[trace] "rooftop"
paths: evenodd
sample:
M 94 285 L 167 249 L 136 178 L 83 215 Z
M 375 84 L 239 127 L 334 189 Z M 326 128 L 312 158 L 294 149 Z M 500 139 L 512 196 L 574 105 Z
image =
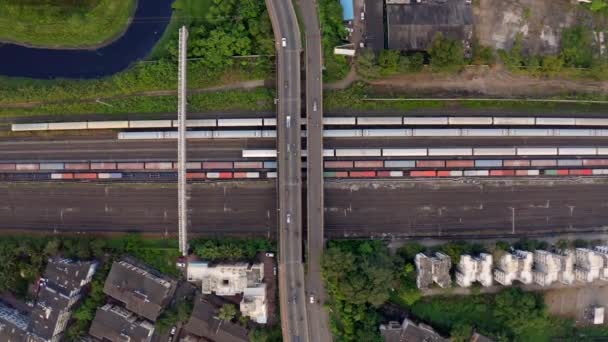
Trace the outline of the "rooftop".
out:
M 52 283 L 56 289 L 66 294 L 69 294 L 73 291 L 79 291 L 81 287 L 90 282 L 91 278 L 97 267 L 97 263 L 88 261 L 74 261 L 70 259 L 56 258 L 49 259 L 49 260 L 43 276 L 48 282 Z
M 217 314 L 218 308 L 205 299 L 203 296 L 198 296 L 195 300 L 194 306 L 190 320 L 184 327 L 186 331 L 193 335 L 211 340 L 217 342 L 237 342 L 248 341 L 247 330 L 241 326 L 230 322 L 222 321 L 217 318 Z
M 133 313 L 120 307 L 107 304 L 97 310 L 96 314 L 89 331 L 90 335 L 102 340 L 138 342 L 149 342 L 154 331 L 154 325 L 147 321 L 140 319 Z

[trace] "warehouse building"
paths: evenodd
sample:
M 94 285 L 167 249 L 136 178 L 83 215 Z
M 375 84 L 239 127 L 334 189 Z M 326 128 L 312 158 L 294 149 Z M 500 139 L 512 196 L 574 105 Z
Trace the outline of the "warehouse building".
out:
M 443 288 L 451 286 L 451 276 L 450 278 L 451 261 L 450 257 L 442 253 L 437 252 L 434 257 L 429 257 L 422 253 L 418 253 L 415 257 L 415 261 L 417 272 L 417 287 L 420 289 L 425 289 L 434 283 Z
M 448 39 L 460 41 L 467 42 L 472 38 L 473 28 L 473 16 L 471 6 L 464 0 L 424 0 L 420 1 L 412 0 L 386 0 L 386 26 L 389 49 L 409 51 L 421 51 L 429 48 L 435 36 L 440 33 Z
M 492 276 L 493 258 L 491 254 L 481 253 L 478 257 L 474 258 L 469 255 L 461 255 L 460 260 L 457 266 L 456 279 L 457 284 L 462 287 L 470 287 L 475 282 L 479 282 L 482 286 L 487 287 L 492 285 Z
M 533 253 L 527 251 L 515 250 L 514 252 L 503 255 L 500 260 L 498 267 L 494 272 L 494 279 L 499 283 L 507 286 L 512 285 L 513 281 L 518 280 L 524 284 L 528 284 L 532 283 L 532 275 Z

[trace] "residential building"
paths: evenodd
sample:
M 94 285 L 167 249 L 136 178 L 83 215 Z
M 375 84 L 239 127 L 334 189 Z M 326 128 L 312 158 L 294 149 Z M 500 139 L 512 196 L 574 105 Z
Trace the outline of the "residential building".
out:
M 592 282 L 600 278 L 600 273 L 602 273 L 604 268 L 604 258 L 600 254 L 595 251 L 585 248 L 577 248 L 575 251 L 575 276 L 576 280 L 584 282 Z
M 534 258 L 533 281 L 542 286 L 547 286 L 557 281 L 567 284 L 573 283 L 574 279 L 574 255 L 571 251 L 566 251 L 562 254 L 553 253 L 542 250 L 538 250 L 534 252 Z
M 487 287 L 492 285 L 492 276 L 493 258 L 491 254 L 482 253 L 477 257 L 473 257 L 469 255 L 461 255 L 460 260 L 457 266 L 456 279 L 457 284 L 462 287 L 470 287 L 475 282 L 479 282 L 482 286 Z
M 385 342 L 446 342 L 449 340 L 442 337 L 438 334 L 429 326 L 422 324 L 417 325 L 406 317 L 401 325 L 399 322 L 392 321 L 385 325 L 380 325 L 380 330 L 382 337 Z
M 243 293 L 243 297 L 240 303 L 240 310 L 243 315 L 249 317 L 254 321 L 261 324 L 266 324 L 268 319 L 267 314 L 266 289 L 266 284 L 262 283 L 255 287 L 251 287 L 245 288 Z
M 131 258 L 125 258 L 114 263 L 104 285 L 104 293 L 117 300 L 123 303 L 128 310 L 151 321 L 155 321 L 162 311 L 170 302 L 175 292 L 177 284 L 175 280 L 152 269 L 142 264 Z
M 417 254 L 415 257 L 415 262 L 417 270 L 417 286 L 421 289 L 426 289 L 434 282 L 438 285 L 443 288 L 451 286 L 451 276 L 450 278 L 451 261 L 450 257 L 442 253 L 437 252 L 434 257 L 429 257 L 422 253 Z
M 0 303 L 0 341 L 7 342 L 25 342 L 27 339 L 27 329 L 29 322 L 29 317 L 20 313 L 18 310 L 10 308 L 2 303 Z
M 498 267 L 494 272 L 494 279 L 499 283 L 503 285 L 512 285 L 513 281 L 517 280 L 525 284 L 529 284 L 532 283 L 532 275 L 533 253 L 527 251 L 515 250 L 514 252 L 503 255 L 500 260 Z
M 189 281 L 201 282 L 201 287 L 202 293 L 207 294 L 214 293 L 219 296 L 230 296 L 242 293 L 249 287 L 255 287 L 259 284 L 262 283 L 264 272 L 262 263 L 252 264 L 242 262 L 231 264 L 218 264 L 212 265 L 206 262 L 190 262 L 188 266 L 187 276 Z
M 48 261 L 47 266 L 43 275 L 44 281 L 48 283 L 52 283 L 54 288 L 68 296 L 73 296 L 79 294 L 81 289 L 86 285 L 90 283 L 98 265 L 96 262 L 84 261 L 75 261 L 70 259 L 60 258 L 53 258 Z
M 228 321 L 222 321 L 217 316 L 219 308 L 210 302 L 202 296 L 198 296 L 195 300 L 193 310 L 190 319 L 184 328 L 188 336 L 184 337 L 184 341 L 197 341 L 202 340 L 206 341 L 227 342 L 240 342 L 249 341 L 247 331 L 244 327 Z
M 131 312 L 121 307 L 110 304 L 106 304 L 102 307 L 97 309 L 95 317 L 90 327 L 89 334 L 94 337 L 104 341 L 121 342 L 125 341 L 134 342 L 150 342 L 155 328 L 153 324 L 146 320 L 141 319 Z

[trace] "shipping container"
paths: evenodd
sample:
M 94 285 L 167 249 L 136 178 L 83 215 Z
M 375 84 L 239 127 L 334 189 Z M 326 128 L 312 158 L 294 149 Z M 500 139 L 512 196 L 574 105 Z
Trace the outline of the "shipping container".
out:
M 273 178 L 277 178 L 277 172 L 267 172 L 266 174 L 267 178 L 271 179 Z
M 596 148 L 577 148 L 579 147 L 573 148 L 568 148 L 560 147 L 559 150 L 559 155 L 596 155 L 597 151 Z
M 505 167 L 529 167 L 530 165 L 530 161 L 528 160 L 505 160 L 504 159 L 503 164 Z
M 464 172 L 464 176 L 489 176 L 489 171 L 487 170 L 465 170 Z
M 548 170 L 544 170 L 543 173 L 545 175 L 552 176 L 556 176 L 558 175 L 557 171 L 559 170 L 551 169 L 546 169 Z
M 410 171 L 410 176 L 413 177 L 434 177 L 436 176 L 436 172 L 434 171 Z
M 490 170 L 490 176 L 514 176 L 515 174 L 515 170 Z
M 334 171 L 325 171 L 323 174 L 325 178 L 332 178 L 336 176 L 336 172 Z
M 130 121 L 129 122 L 129 128 L 171 128 L 172 126 L 172 121 L 170 120 L 132 120 Z
M 231 162 L 223 162 L 217 161 L 215 162 L 202 162 L 202 168 L 205 169 L 232 169 L 233 167 L 233 163 Z
M 402 149 L 388 148 L 384 148 L 382 151 L 382 155 L 390 157 L 393 156 L 397 157 L 402 156 L 427 156 L 427 149 L 425 148 L 406 148 Z
M 129 121 L 92 121 L 88 122 L 88 129 L 124 129 L 129 128 Z
M 247 178 L 247 173 L 245 172 L 234 172 L 233 175 L 234 178 Z
M 448 123 L 448 118 L 446 117 L 404 117 L 403 120 L 404 125 L 447 125 Z
M 202 167 L 202 163 L 200 162 L 187 162 L 186 164 L 186 168 L 189 170 L 200 170 Z M 177 167 L 175 164 L 177 164 L 178 163 L 174 163 L 174 170 L 175 169 L 177 169 Z
M 91 162 L 90 165 L 91 170 L 113 170 L 117 169 L 117 164 L 113 162 Z
M 516 148 L 510 148 L 506 147 L 508 148 L 474 148 L 473 151 L 473 155 L 478 156 L 513 156 L 517 154 L 516 152 Z
M 338 178 L 348 178 L 349 174 L 349 172 L 345 171 L 339 171 L 335 172 L 335 177 Z
M 173 163 L 171 162 L 146 162 L 145 165 L 145 169 L 148 170 L 172 170 L 173 168 Z
M 545 118 L 537 117 L 536 120 L 536 125 L 546 125 L 567 126 L 574 126 L 575 124 L 575 119 L 573 118 Z
M 453 170 L 449 172 L 452 177 L 462 177 L 463 175 L 463 171 L 459 170 Z
M 111 179 L 111 177 L 110 173 L 98 173 L 97 175 L 98 179 Z
M 75 173 L 74 176 L 75 179 L 97 179 L 97 173 Z
M 247 158 L 251 158 L 260 157 L 264 158 L 264 157 L 268 158 L 277 156 L 277 154 L 276 150 L 243 150 L 242 153 L 242 157 Z
M 16 170 L 16 164 L 12 163 L 0 163 L 0 171 L 9 171 Z
M 586 166 L 608 166 L 608 159 L 584 159 L 583 161 L 583 165 Z
M 535 118 L 533 117 L 494 117 L 493 120 L 493 124 L 496 125 L 525 125 L 530 126 L 535 125 Z
M 350 171 L 349 173 L 350 177 L 359 178 L 371 177 L 375 177 L 376 176 L 376 172 L 374 171 Z
M 62 179 L 74 179 L 75 177 L 76 176 L 72 173 L 62 173 Z
M 81 162 L 79 163 L 66 163 L 64 164 L 64 168 L 67 170 L 89 170 L 90 168 L 90 164 L 87 162 Z
M 608 175 L 608 169 L 594 169 L 592 170 L 593 174 L 594 175 Z
M 437 176 L 440 177 L 450 177 L 451 175 L 451 171 L 447 170 L 443 170 L 441 171 L 437 171 Z
M 15 169 L 18 171 L 28 171 L 39 170 L 39 164 L 37 163 L 17 163 Z
M 382 153 L 381 149 L 375 149 L 371 148 L 373 149 L 336 149 L 335 151 L 336 157 L 377 157 L 382 155 Z
M 433 167 L 431 168 L 440 167 L 445 167 L 445 161 L 441 160 L 417 160 L 416 162 L 416 166 L 419 167 Z
M 115 179 L 120 179 L 124 176 L 123 175 L 122 173 L 112 172 L 114 173 L 109 173 L 110 177 L 110 178 Z
M 449 120 L 449 125 L 492 125 L 492 117 L 450 117 Z
M 570 175 L 592 175 L 593 173 L 591 169 L 570 169 L 569 172 Z
M 354 166 L 353 162 L 351 161 L 325 161 L 324 164 L 325 168 L 353 168 Z
M 377 174 L 378 177 L 390 177 L 391 175 L 391 171 L 378 171 Z
M 404 172 L 402 171 L 388 171 L 390 172 L 390 176 L 393 177 L 402 177 L 404 176 Z
M 219 178 L 224 179 L 229 179 L 233 177 L 233 173 L 231 172 L 219 172 Z
M 383 166 L 383 161 L 355 161 L 354 163 L 354 167 L 357 168 L 382 168 Z
M 540 175 L 540 171 L 538 170 L 527 170 L 528 176 L 536 176 Z
M 186 174 L 186 178 L 189 179 L 205 179 L 205 173 L 201 172 L 189 172 Z
M 472 160 L 450 160 L 446 161 L 446 167 L 474 167 L 475 162 Z
M 559 166 L 582 166 L 582 160 L 576 159 L 559 159 L 558 161 L 557 159 L 558 165 Z
M 264 161 L 263 164 L 263 168 L 268 169 L 276 169 L 277 167 L 277 162 L 275 161 Z
M 259 161 L 254 161 L 240 162 L 236 161 L 238 162 L 234 162 L 234 168 L 237 169 L 259 169 L 263 168 L 263 162 Z
M 206 175 L 207 178 L 214 179 L 220 178 L 220 173 L 218 172 L 207 172 Z
M 143 170 L 144 168 L 144 163 L 136 162 L 118 162 L 117 165 L 117 169 L 122 170 Z
M 63 170 L 64 168 L 64 164 L 62 163 L 40 163 L 39 167 L 41 171 L 42 170 Z
M 388 161 L 384 161 L 384 167 L 389 168 L 413 168 L 416 166 L 416 162 L 412 160 L 386 160 Z
M 502 167 L 502 160 L 475 160 L 475 167 Z
M 55 180 L 62 179 L 62 174 L 60 173 L 52 173 L 51 175 L 51 179 Z
M 534 167 L 542 167 L 553 166 L 557 166 L 557 161 L 555 160 L 544 160 L 540 159 L 542 160 L 531 160 L 531 166 Z

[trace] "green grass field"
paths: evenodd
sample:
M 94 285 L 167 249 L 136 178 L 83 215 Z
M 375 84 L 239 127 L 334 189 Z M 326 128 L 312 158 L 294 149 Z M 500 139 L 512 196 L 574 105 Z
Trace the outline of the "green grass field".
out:
M 84 0 L 80 1 L 60 0 L 45 0 L 34 2 L 26 2 L 15 0 L 2 0 L 0 4 L 0 41 L 6 41 L 35 46 L 50 47 L 66 47 L 70 48 L 85 47 L 92 47 L 111 40 L 119 36 L 126 28 L 136 5 L 136 0 Z

